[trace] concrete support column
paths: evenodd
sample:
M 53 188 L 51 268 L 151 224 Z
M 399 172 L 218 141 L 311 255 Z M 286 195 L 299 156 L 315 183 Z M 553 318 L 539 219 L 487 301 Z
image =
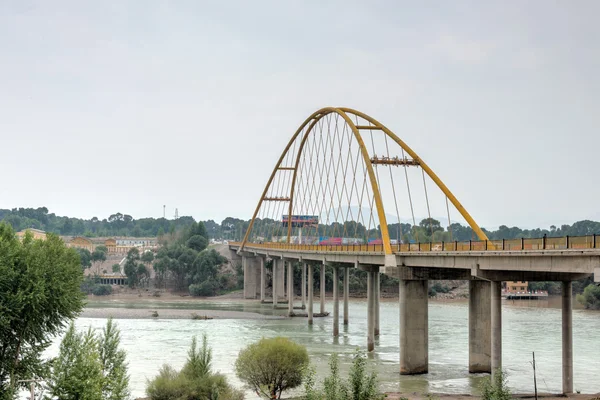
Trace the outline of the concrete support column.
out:
M 349 317 L 349 282 L 349 268 L 344 268 L 343 294 L 344 308 L 344 319 L 343 323 L 344 325 L 348 325 Z
M 380 331 L 380 276 L 379 269 L 378 267 L 375 273 L 375 286 L 374 284 L 375 294 L 374 296 L 375 300 L 375 312 L 374 317 L 375 315 L 374 335 L 379 337 Z
M 273 259 L 272 266 L 272 300 L 273 308 L 277 308 L 278 298 L 278 272 L 279 268 L 278 265 L 280 261 L 281 260 L 275 259 Z
M 302 263 L 302 267 L 301 286 L 301 303 L 302 309 L 306 309 L 306 263 Z
M 491 289 L 491 358 L 492 380 L 497 370 L 501 370 L 502 366 L 502 318 L 501 295 L 501 281 L 493 281 L 490 283 Z
M 572 281 L 563 281 L 562 284 L 562 389 L 564 394 L 573 393 L 573 359 L 572 314 Z
M 428 280 L 400 280 L 399 285 L 400 334 L 400 375 L 424 374 L 428 372 Z
M 252 299 L 256 298 L 256 274 L 254 262 L 254 257 L 242 256 L 242 263 L 244 275 L 244 299 Z
M 333 328 L 333 336 L 335 337 L 339 336 L 339 277 L 339 269 L 336 265 L 333 269 Z
M 265 300 L 265 294 L 266 280 L 265 259 L 262 257 L 260 257 L 260 300 L 262 304 Z
M 291 261 L 287 261 L 288 268 L 287 271 L 287 278 L 288 310 L 288 316 L 292 316 L 294 314 L 293 309 L 294 296 L 293 287 L 293 262 Z
M 313 293 L 314 289 L 313 274 L 313 265 L 309 263 L 308 268 L 308 324 L 311 325 L 313 324 Z
M 374 288 L 375 284 L 375 272 L 369 270 L 367 273 L 367 320 L 368 324 L 367 329 L 367 351 L 370 352 L 374 350 L 374 344 L 375 314 L 375 292 Z
M 277 265 L 278 270 L 277 273 L 277 291 L 278 295 L 281 299 L 285 294 L 284 282 L 285 280 L 285 268 L 283 259 L 280 259 Z
M 491 373 L 491 291 L 491 285 L 489 281 L 477 280 L 471 280 L 469 283 L 469 373 Z
M 325 265 L 324 262 L 321 266 L 320 275 L 320 313 L 323 314 L 325 313 Z

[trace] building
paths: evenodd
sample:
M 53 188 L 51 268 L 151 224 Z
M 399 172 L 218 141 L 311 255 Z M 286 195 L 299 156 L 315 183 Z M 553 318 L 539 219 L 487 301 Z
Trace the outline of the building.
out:
M 89 239 L 84 237 L 79 236 L 75 237 L 74 237 L 67 243 L 68 247 L 85 249 L 91 252 L 93 252 L 95 247 L 93 242 Z
M 509 293 L 520 293 L 527 292 L 528 290 L 528 282 L 526 281 L 507 281 L 506 284 L 506 292 Z
M 23 230 L 16 233 L 17 238 L 22 241 L 25 235 L 28 231 L 32 234 L 34 239 L 40 239 L 45 240 L 46 238 L 46 232 L 41 230 L 32 228 L 28 228 Z

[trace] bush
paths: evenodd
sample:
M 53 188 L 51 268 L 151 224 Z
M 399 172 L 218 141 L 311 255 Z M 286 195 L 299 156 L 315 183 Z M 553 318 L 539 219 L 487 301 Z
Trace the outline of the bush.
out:
M 330 375 L 323 380 L 323 390 L 321 391 L 315 388 L 314 369 L 309 369 L 305 377 L 305 400 L 352 400 L 356 399 L 365 400 L 378 400 L 386 397 L 377 392 L 377 377 L 375 371 L 367 375 L 366 366 L 367 366 L 366 357 L 363 353 L 357 350 L 354 356 L 352 368 L 350 368 L 348 380 L 341 379 L 339 372 L 339 363 L 337 354 L 332 355 L 329 362 L 330 370 Z
M 303 379 L 303 372 L 308 365 L 308 354 L 306 348 L 284 337 L 277 337 L 268 339 L 264 338 L 257 342 L 248 346 L 240 352 L 235 364 L 236 375 L 256 392 L 261 394 L 267 398 L 279 398 L 283 391 L 299 386 Z
M 190 295 L 195 296 L 201 296 L 205 297 L 208 296 L 212 296 L 216 294 L 217 286 L 214 280 L 208 279 L 200 284 L 193 284 L 189 286 L 189 291 Z
M 594 284 L 590 284 L 584 289 L 583 294 L 577 294 L 577 301 L 585 306 L 586 309 L 600 309 L 600 287 Z
M 243 400 L 243 394 L 229 385 L 223 375 L 212 373 L 211 368 L 212 352 L 207 343 L 206 336 L 203 336 L 202 347 L 198 348 L 196 338 L 194 337 L 188 354 L 188 358 L 182 370 L 178 372 L 169 365 L 165 365 L 159 370 L 159 375 L 147 383 L 146 394 L 153 400 L 201 400 L 208 399 L 231 400 Z
M 505 372 L 500 369 L 495 371 L 493 378 L 488 376 L 483 382 L 481 387 L 482 393 L 482 400 L 512 400 L 512 396 L 507 386 L 507 376 Z
M 111 285 L 103 284 L 97 284 L 99 285 L 94 285 L 92 288 L 92 294 L 99 296 L 108 295 L 112 294 L 112 287 Z

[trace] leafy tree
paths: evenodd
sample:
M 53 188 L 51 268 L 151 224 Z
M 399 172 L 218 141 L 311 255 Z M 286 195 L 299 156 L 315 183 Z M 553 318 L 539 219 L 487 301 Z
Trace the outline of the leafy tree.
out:
M 11 227 L 4 223 L 0 224 L 0 399 L 12 399 L 17 388 L 17 381 L 42 376 L 47 365 L 41 359 L 42 353 L 50 344 L 53 337 L 61 332 L 67 323 L 78 315 L 83 306 L 83 295 L 79 288 L 84 279 L 77 252 L 66 247 L 64 243 L 57 235 L 48 234 L 46 240 L 34 240 L 29 232 L 20 243 Z
M 205 249 L 208 245 L 208 241 L 206 237 L 198 235 L 194 235 L 187 240 L 186 245 L 187 247 L 199 252 Z
M 154 260 L 154 253 L 150 251 L 145 251 L 141 256 L 141 261 L 147 264 L 149 264 L 153 262 Z
M 192 282 L 196 283 L 205 281 L 210 278 L 216 279 L 220 266 L 228 262 L 227 258 L 226 258 L 213 249 L 209 249 L 199 253 L 193 263 L 193 267 L 191 271 L 192 277 Z
M 120 333 L 113 320 L 109 319 L 100 336 L 95 335 L 91 328 L 85 333 L 77 333 L 72 323 L 61 343 L 59 357 L 53 361 L 52 369 L 48 383 L 48 388 L 51 395 L 56 398 L 70 400 L 88 399 L 95 400 L 124 400 L 129 398 L 129 379 L 127 371 L 126 354 L 123 350 L 119 349 L 120 341 Z
M 53 362 L 51 376 L 47 384 L 51 396 L 64 400 L 77 400 L 81 399 L 92 400 L 103 400 L 102 391 L 103 379 L 102 364 L 98 350 L 98 341 L 90 327 L 85 334 L 77 333 L 72 323 L 61 343 L 59 355 Z
M 500 369 L 497 369 L 493 377 L 486 377 L 482 383 L 481 389 L 482 391 L 482 400 L 512 400 L 513 398 L 507 385 L 507 376 L 505 372 Z
M 76 248 L 77 253 L 78 253 L 80 258 L 80 262 L 82 269 L 86 269 L 91 267 L 92 265 L 92 257 L 90 251 L 86 249 L 80 248 Z
M 583 294 L 577 294 L 577 301 L 584 305 L 586 309 L 596 309 L 596 310 L 600 309 L 600 287 L 593 284 L 589 284 L 584 290 Z
M 140 258 L 139 252 L 137 248 L 133 248 L 128 251 L 124 267 L 124 272 L 128 279 L 128 283 L 130 287 L 135 287 L 139 280 L 138 276 L 139 272 L 138 266 Z
M 112 265 L 112 272 L 115 273 L 119 273 L 120 271 L 120 265 L 117 263 L 116 263 Z
M 236 375 L 254 390 L 266 398 L 280 398 L 283 391 L 297 387 L 302 383 L 303 373 L 308 364 L 308 354 L 306 348 L 283 337 L 277 337 L 268 339 L 264 338 L 240 351 L 235 364 Z
M 120 341 L 120 332 L 111 317 L 103 329 L 103 333 L 98 345 L 104 378 L 102 388 L 103 400 L 123 400 L 129 398 L 129 377 L 127 371 L 126 354 L 124 350 L 119 349 Z

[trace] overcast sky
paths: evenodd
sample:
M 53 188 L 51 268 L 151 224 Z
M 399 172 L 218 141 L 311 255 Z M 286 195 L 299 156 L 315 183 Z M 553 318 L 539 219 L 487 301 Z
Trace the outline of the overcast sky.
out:
M 410 145 L 432 167 L 482 226 L 495 227 L 501 224 L 534 227 L 600 218 L 600 49 L 600 2 L 596 1 L 313 1 L 54 1 L 0 0 L 0 208 L 45 206 L 58 215 L 105 218 L 116 211 L 137 217 L 161 217 L 164 203 L 171 218 L 177 206 L 180 215 L 191 215 L 198 219 L 249 218 L 278 156 L 299 124 L 314 111 L 326 105 L 357 108 L 381 121 Z

